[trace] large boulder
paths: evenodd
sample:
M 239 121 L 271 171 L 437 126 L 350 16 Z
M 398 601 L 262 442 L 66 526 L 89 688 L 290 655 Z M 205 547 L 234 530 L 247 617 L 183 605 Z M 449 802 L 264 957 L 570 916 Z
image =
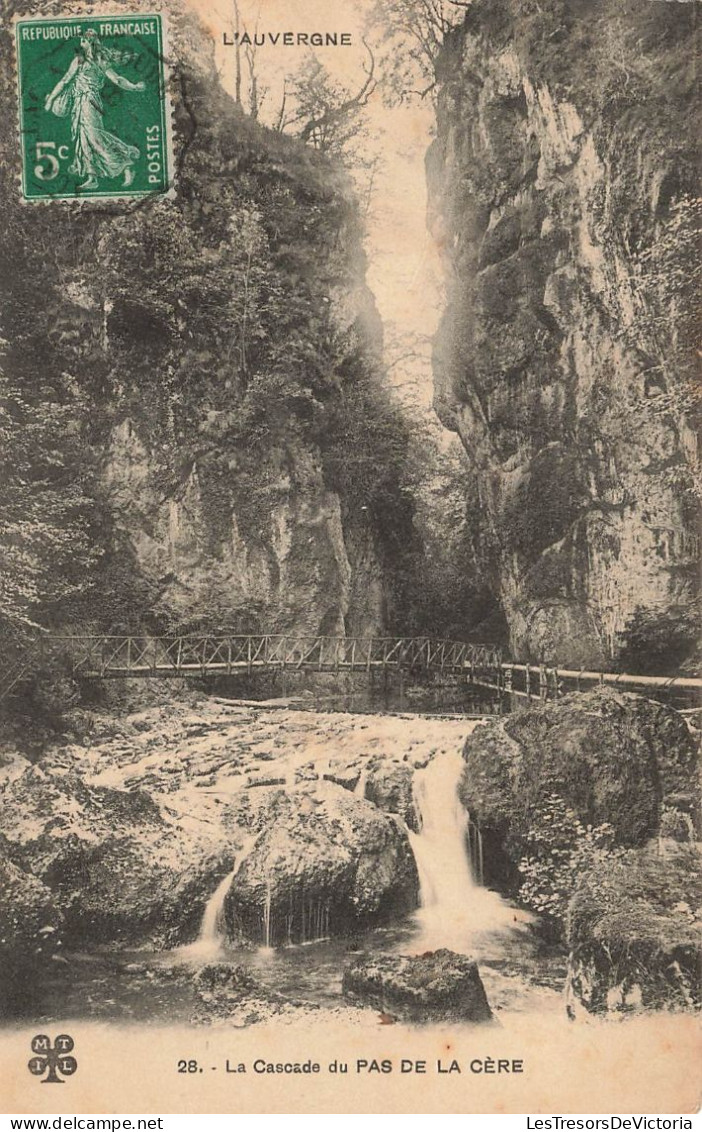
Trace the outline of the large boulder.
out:
M 234 848 L 208 832 L 195 819 L 188 825 L 178 821 L 144 791 L 88 785 L 76 771 L 48 764 L 34 766 L 10 783 L 0 798 L 2 825 L 17 864 L 47 886 L 63 916 L 63 931 L 66 942 L 136 942 L 149 939 L 156 943 L 178 942 L 192 936 L 216 877 L 233 860 Z
M 401 823 L 329 781 L 286 791 L 267 792 L 249 818 L 252 830 L 258 831 L 257 839 L 236 874 L 224 904 L 229 935 L 273 946 L 345 933 L 414 909 L 418 899 L 418 875 L 407 836 Z
M 343 992 L 349 998 L 365 1002 L 396 1018 L 414 1022 L 460 1021 L 489 1022 L 492 1016 L 476 961 L 445 948 L 419 956 L 411 957 L 383 953 L 359 957 L 343 974 Z
M 646 1009 L 692 1009 L 700 1005 L 699 971 L 702 960 L 702 875 L 699 849 L 689 846 L 666 845 L 661 855 L 658 849 L 632 850 L 598 863 L 579 879 L 568 911 L 567 932 L 570 951 L 568 982 L 568 1010 L 572 1017 L 583 1012 L 598 1014 Z
M 7 857 L 7 842 L 0 838 L 0 1016 L 6 1016 L 32 996 L 33 974 L 37 967 L 52 962 L 59 947 L 62 917 L 51 892 L 40 880 L 22 870 Z
M 415 769 L 412 763 L 391 761 L 380 756 L 374 756 L 368 761 L 366 769 L 365 797 L 383 811 L 397 814 L 411 830 L 418 833 L 418 818 L 413 795 L 413 781 Z
M 547 816 L 557 803 L 585 827 L 607 825 L 611 830 L 611 843 L 621 846 L 639 846 L 658 831 L 662 805 L 669 798 L 692 813 L 696 808 L 696 745 L 683 719 L 670 709 L 637 696 L 607 689 L 584 694 L 574 694 L 555 702 L 533 705 L 476 730 L 467 738 L 463 752 L 466 765 L 460 789 L 462 801 L 482 829 L 486 842 L 486 870 L 516 868 L 534 837 L 535 816 L 542 812 Z

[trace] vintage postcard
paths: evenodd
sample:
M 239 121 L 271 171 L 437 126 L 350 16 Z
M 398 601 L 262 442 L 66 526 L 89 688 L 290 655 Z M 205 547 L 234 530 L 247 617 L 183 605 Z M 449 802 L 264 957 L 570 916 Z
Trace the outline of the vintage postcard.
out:
M 0 61 L 0 461 L 0 1097 L 5 1113 L 141 1113 L 155 1122 L 168 1113 L 666 1113 L 683 1132 L 700 1099 L 699 505 L 697 19 L 695 0 L 99 0 L 5 0 Z

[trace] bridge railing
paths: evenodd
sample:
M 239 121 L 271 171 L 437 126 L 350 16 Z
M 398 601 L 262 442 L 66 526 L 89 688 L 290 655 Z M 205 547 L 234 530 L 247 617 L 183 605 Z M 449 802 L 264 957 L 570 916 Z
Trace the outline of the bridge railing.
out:
M 457 671 L 494 669 L 502 662 L 499 650 L 491 647 L 425 638 L 344 637 L 291 634 L 231 635 L 196 634 L 184 636 L 94 635 L 45 638 L 40 646 L 46 660 L 52 652 L 67 661 L 74 674 L 89 677 L 234 673 L 244 670 L 252 671 L 263 668 L 316 669 L 324 671 L 347 669 L 358 671 L 379 668 L 411 671 L 435 669 Z
M 201 677 L 270 670 L 419 672 L 428 671 L 462 675 L 470 682 L 520 700 L 553 699 L 569 691 L 605 684 L 672 697 L 700 698 L 702 679 L 683 676 L 643 676 L 568 669 L 503 661 L 499 648 L 423 637 L 347 637 L 294 634 L 261 634 L 247 635 L 197 634 L 174 636 L 102 635 L 46 636 L 38 639 L 0 675 L 0 700 L 30 674 L 47 666 L 85 678 L 196 676 Z

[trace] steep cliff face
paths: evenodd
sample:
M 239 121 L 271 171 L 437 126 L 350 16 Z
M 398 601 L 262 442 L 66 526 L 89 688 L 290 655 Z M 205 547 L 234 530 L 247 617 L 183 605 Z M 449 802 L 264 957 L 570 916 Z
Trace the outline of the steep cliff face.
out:
M 220 91 L 211 58 L 211 45 L 187 12 L 176 13 L 178 43 L 176 114 L 177 143 L 186 155 L 180 171 L 176 223 L 184 223 L 192 241 L 167 242 L 177 268 L 163 286 L 156 273 L 145 304 L 149 336 L 154 332 L 150 303 L 170 300 L 178 325 L 169 327 L 158 362 L 165 369 L 177 366 L 183 376 L 156 418 L 133 405 L 112 424 L 107 443 L 103 479 L 120 542 L 128 546 L 152 596 L 151 612 L 171 623 L 252 627 L 308 633 L 377 632 L 386 617 L 387 593 L 374 533 L 331 486 L 324 451 L 337 439 L 324 430 L 324 406 L 339 395 L 340 367 L 354 363 L 365 368 L 373 396 L 383 396 L 375 374 L 380 326 L 365 283 L 360 224 L 351 189 L 341 172 L 302 148 L 248 122 Z M 120 270 L 150 274 L 145 260 L 117 238 Z M 109 348 L 122 351 L 125 321 L 113 307 L 108 320 Z M 193 257 L 201 294 L 185 282 Z M 160 455 L 164 447 L 179 454 L 165 465 Z M 146 222 L 146 245 L 159 223 Z M 203 312 L 202 290 L 215 310 Z M 108 233 L 105 253 L 114 255 Z
M 443 423 L 459 433 L 473 464 L 486 517 L 485 542 L 495 547 L 495 575 L 515 654 L 573 665 L 609 664 L 619 653 L 633 618 L 669 626 L 691 597 L 695 574 L 695 439 L 689 415 L 690 330 L 693 280 L 694 106 L 693 52 L 694 4 L 635 5 L 606 0 L 586 4 L 557 0 L 474 0 L 463 25 L 450 34 L 439 63 L 438 137 L 428 156 L 431 225 L 444 250 L 449 284 L 448 305 L 435 345 L 435 404 Z
M 172 200 L 54 202 L 29 214 L 17 199 L 17 148 L 13 130 L 2 128 L 9 221 L 0 241 L 0 263 L 8 282 L 4 329 L 9 342 L 6 368 L 36 405 L 71 405 L 74 453 L 63 461 L 63 492 L 82 489 L 78 522 L 94 552 L 73 563 L 70 601 L 43 611 L 37 599 L 31 613 L 42 623 L 164 630 L 196 628 L 339 634 L 378 632 L 394 611 L 393 547 L 411 526 L 410 506 L 401 496 L 399 470 L 388 455 L 404 443 L 404 428 L 382 383 L 380 321 L 365 281 L 362 224 L 351 184 L 343 169 L 303 144 L 266 129 L 249 119 L 219 85 L 211 40 L 184 3 L 169 0 L 176 186 Z M 8 82 L 2 92 L 12 122 L 14 93 Z M 55 15 L 58 6 L 45 2 L 41 11 Z

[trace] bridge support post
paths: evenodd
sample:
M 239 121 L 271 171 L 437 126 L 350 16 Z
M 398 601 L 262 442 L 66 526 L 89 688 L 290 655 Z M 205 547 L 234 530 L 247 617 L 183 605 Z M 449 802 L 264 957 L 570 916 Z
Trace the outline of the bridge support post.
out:
M 510 710 L 513 706 L 513 702 L 514 698 L 512 694 L 513 690 L 513 668 L 511 664 L 506 664 L 502 667 L 504 683 L 504 693 L 507 698 L 508 696 L 508 703 Z
M 527 700 L 527 704 L 531 704 L 531 671 L 530 664 L 527 662 L 525 673 L 525 689 Z
M 559 685 L 558 671 L 557 667 L 552 668 L 553 692 L 553 698 L 557 700 L 560 694 Z
M 539 697 L 541 701 L 546 701 L 548 697 L 548 690 L 546 670 L 545 665 L 541 664 L 539 666 Z

